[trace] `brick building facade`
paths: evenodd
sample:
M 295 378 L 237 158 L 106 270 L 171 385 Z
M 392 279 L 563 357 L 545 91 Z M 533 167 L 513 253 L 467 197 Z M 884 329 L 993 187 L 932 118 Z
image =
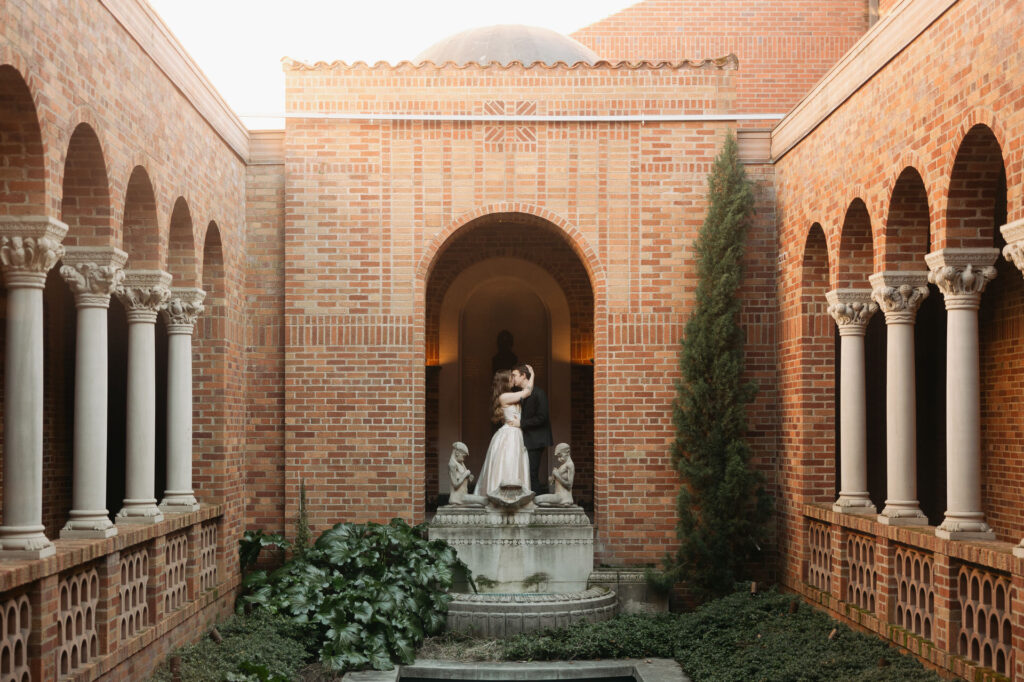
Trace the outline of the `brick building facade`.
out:
M 555 438 L 572 444 L 579 500 L 594 518 L 599 563 L 631 567 L 654 563 L 673 548 L 676 479 L 668 457 L 679 337 L 693 301 L 692 243 L 703 218 L 706 175 L 725 135 L 735 129 L 757 194 L 742 298 L 748 373 L 761 387 L 748 415 L 756 462 L 776 499 L 773 565 L 785 587 L 949 671 L 968 677 L 984 667 L 1024 680 L 1024 582 L 1019 459 L 1024 281 L 1013 262 L 1023 238 L 1024 9 L 1011 0 L 866 0 L 849 3 L 644 0 L 573 35 L 603 59 L 594 64 L 286 64 L 285 130 L 247 131 L 148 6 L 140 0 L 4 1 L 0 5 L 0 231 L 5 278 L 3 508 L 0 535 L 0 607 L 13 676 L 135 679 L 229 608 L 239 580 L 235 544 L 244 527 L 290 532 L 304 483 L 315 530 L 342 521 L 426 520 L 447 493 L 442 466 L 452 439 L 470 443 L 472 469 L 489 436 L 474 410 L 487 401 L 496 330 L 510 331 L 551 395 Z M 79 359 L 103 340 L 105 364 Z M 75 636 L 64 624 L 80 615 L 91 625 Z M 182 415 L 182 376 L 191 393 L 191 414 Z M 104 418 L 82 419 L 96 403 L 107 406 Z M 193 437 L 183 456 L 179 435 L 187 425 Z

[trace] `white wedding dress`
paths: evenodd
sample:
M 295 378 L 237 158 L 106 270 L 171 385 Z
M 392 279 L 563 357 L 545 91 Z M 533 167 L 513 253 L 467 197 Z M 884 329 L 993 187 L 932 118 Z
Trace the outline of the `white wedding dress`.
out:
M 530 482 L 529 459 L 521 429 L 507 424 L 508 420 L 520 418 L 520 405 L 514 405 L 502 407 L 505 423 L 494 434 L 488 448 L 483 466 L 478 477 L 474 493 L 478 495 L 485 495 L 505 484 L 519 484 L 525 492 L 530 490 Z

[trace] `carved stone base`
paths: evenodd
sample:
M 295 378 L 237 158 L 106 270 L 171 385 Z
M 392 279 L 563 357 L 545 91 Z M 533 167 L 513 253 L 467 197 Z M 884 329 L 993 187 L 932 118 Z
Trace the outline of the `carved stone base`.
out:
M 61 539 L 100 539 L 112 537 L 118 534 L 117 527 L 106 517 L 106 510 L 94 511 L 81 511 L 71 510 L 69 520 L 60 532 Z
M 55 555 L 56 551 L 51 541 L 45 536 L 42 526 L 30 527 L 0 526 L 0 560 L 36 560 Z
M 116 524 L 150 525 L 158 523 L 165 519 L 161 511 L 156 505 L 156 499 L 151 500 L 124 500 L 124 506 L 118 513 L 116 519 Z
M 449 605 L 447 621 L 449 629 L 456 632 L 467 632 L 491 638 L 510 637 L 516 634 L 533 632 L 547 628 L 564 627 L 583 622 L 597 622 L 612 619 L 616 612 L 616 594 L 604 587 L 594 587 L 580 592 L 556 594 L 457 594 Z
M 1024 540 L 1022 543 L 1017 546 L 1013 549 L 1013 553 L 1015 556 L 1024 558 Z
M 190 513 L 200 510 L 200 504 L 191 492 L 185 493 L 174 493 L 168 492 L 164 500 L 160 503 L 159 508 L 164 513 L 173 514 Z
M 877 509 L 870 499 L 867 493 L 846 493 L 841 491 L 839 497 L 833 505 L 833 511 L 847 514 L 864 515 L 873 515 L 877 514 Z
M 459 557 L 471 570 L 478 590 L 482 593 L 560 593 L 579 592 L 587 589 L 587 580 L 593 569 L 593 526 L 581 508 L 524 509 L 513 513 L 499 511 L 492 507 L 477 509 L 445 506 L 439 509 L 430 526 L 429 535 L 431 539 L 443 539 L 454 547 Z
M 878 517 L 878 522 L 884 525 L 897 526 L 928 526 L 928 519 L 918 507 L 916 502 L 912 503 L 895 503 L 887 500 L 886 506 Z
M 940 538 L 950 540 L 996 540 L 995 533 L 984 520 L 983 514 L 979 513 L 952 516 L 948 511 L 946 517 L 934 534 Z

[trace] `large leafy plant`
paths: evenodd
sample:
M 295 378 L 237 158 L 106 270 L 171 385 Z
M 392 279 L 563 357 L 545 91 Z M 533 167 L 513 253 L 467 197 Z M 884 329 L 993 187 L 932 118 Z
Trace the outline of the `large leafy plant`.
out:
M 411 663 L 425 635 L 438 634 L 444 627 L 455 569 L 466 569 L 447 542 L 426 540 L 426 525 L 412 527 L 399 518 L 386 525 L 341 523 L 324 532 L 307 551 L 272 572 L 254 571 L 244 579 L 245 592 L 238 607 L 267 611 L 287 616 L 296 623 L 312 625 L 320 635 L 320 660 L 329 669 L 342 670 L 370 667 L 381 670 L 391 669 L 394 662 Z

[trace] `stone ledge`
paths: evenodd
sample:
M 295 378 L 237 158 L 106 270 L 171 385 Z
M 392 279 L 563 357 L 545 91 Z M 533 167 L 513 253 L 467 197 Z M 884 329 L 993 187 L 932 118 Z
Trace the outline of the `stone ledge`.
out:
M 39 560 L 11 560 L 0 563 L 0 592 L 5 592 L 52 575 L 58 574 L 88 562 L 194 525 L 223 516 L 223 507 L 219 505 L 203 505 L 199 511 L 169 516 L 157 524 L 126 527 L 118 526 L 119 534 L 111 538 L 82 540 L 56 539 L 52 541 L 56 549 L 54 556 Z

